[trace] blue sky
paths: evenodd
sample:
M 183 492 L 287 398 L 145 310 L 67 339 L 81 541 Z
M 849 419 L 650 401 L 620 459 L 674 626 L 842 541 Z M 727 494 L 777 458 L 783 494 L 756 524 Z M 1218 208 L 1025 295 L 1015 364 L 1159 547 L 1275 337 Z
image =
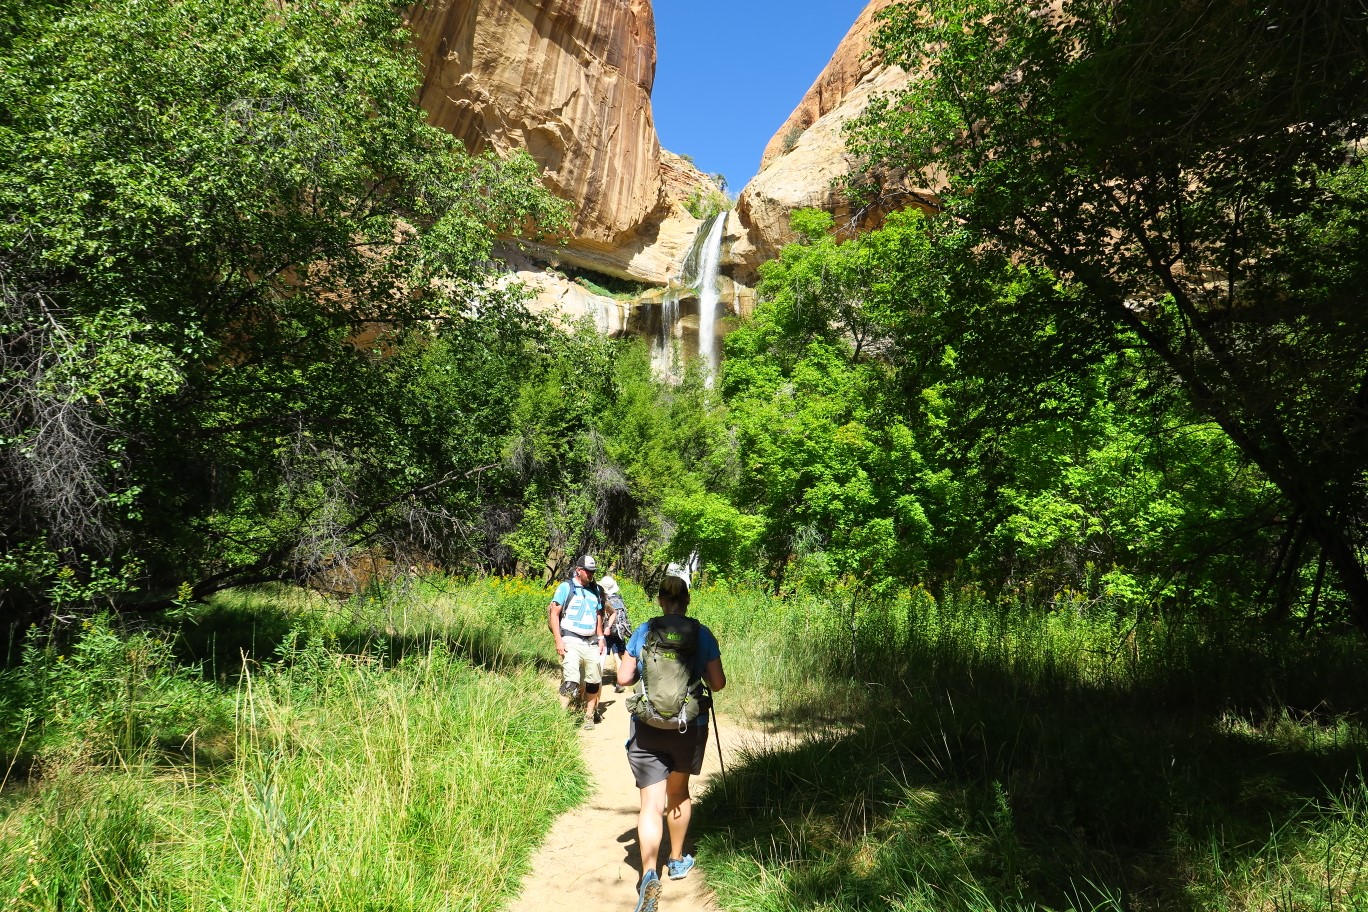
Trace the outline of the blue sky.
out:
M 757 172 L 764 147 L 798 104 L 868 0 L 653 0 L 658 60 L 651 105 L 662 145 L 672 152 L 689 155 L 702 172 L 724 174 L 733 195 Z

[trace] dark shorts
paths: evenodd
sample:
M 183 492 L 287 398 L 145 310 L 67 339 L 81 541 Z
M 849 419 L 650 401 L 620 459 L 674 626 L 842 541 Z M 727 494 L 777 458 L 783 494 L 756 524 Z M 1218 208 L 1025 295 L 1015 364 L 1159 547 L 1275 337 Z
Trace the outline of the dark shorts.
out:
M 626 644 L 621 638 L 613 634 L 609 634 L 605 638 L 606 653 L 621 656 L 625 654 Z
M 671 772 L 686 772 L 696 776 L 700 773 L 707 743 L 708 729 L 706 725 L 694 726 L 683 732 L 658 729 L 632 719 L 631 735 L 627 744 L 627 754 L 637 788 L 643 788 L 664 781 Z

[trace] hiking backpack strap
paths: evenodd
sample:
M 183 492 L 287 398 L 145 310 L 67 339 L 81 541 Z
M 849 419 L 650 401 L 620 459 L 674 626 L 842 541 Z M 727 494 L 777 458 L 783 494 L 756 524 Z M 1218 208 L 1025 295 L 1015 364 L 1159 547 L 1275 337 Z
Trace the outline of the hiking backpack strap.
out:
M 602 607 L 604 603 L 603 591 L 597 582 L 591 584 L 592 588 L 578 585 L 573 575 L 567 581 L 569 588 L 565 603 L 561 605 L 561 625 L 563 630 L 565 623 L 565 612 L 575 597 L 577 591 L 592 592 L 599 600 L 599 610 L 595 610 L 596 625 Z

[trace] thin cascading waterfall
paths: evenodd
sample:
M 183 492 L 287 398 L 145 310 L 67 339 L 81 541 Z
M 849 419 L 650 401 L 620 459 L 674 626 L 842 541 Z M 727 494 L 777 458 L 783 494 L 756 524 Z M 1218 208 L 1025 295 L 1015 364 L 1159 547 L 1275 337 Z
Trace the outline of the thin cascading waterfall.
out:
M 686 254 L 675 277 L 675 281 L 683 286 L 693 288 L 698 287 L 707 255 L 707 248 L 713 230 L 719 222 L 725 222 L 726 212 L 715 214 L 700 222 Z
M 710 386 L 717 369 L 716 330 L 718 311 L 720 303 L 719 274 L 722 239 L 729 211 L 724 210 L 715 215 L 699 229 L 699 235 L 705 237 L 697 258 L 697 277 L 694 284 L 699 296 L 699 358 L 703 363 L 707 381 Z
M 661 303 L 661 315 L 660 324 L 652 350 L 652 368 L 656 376 L 663 378 L 677 377 L 679 373 L 676 361 L 676 333 L 679 321 L 679 302 L 683 290 L 672 286 L 667 292 Z
M 724 210 L 701 222 L 661 304 L 661 321 L 652 349 L 652 365 L 657 376 L 678 379 L 682 377 L 678 344 L 680 340 L 680 303 L 692 290 L 699 295 L 699 328 L 698 356 L 703 363 L 709 385 L 716 368 L 716 322 L 720 295 L 717 281 L 719 270 L 722 238 L 728 213 Z
M 691 552 L 684 563 L 671 562 L 667 565 L 666 574 L 681 577 L 692 589 L 694 576 L 698 573 L 701 563 L 697 550 Z

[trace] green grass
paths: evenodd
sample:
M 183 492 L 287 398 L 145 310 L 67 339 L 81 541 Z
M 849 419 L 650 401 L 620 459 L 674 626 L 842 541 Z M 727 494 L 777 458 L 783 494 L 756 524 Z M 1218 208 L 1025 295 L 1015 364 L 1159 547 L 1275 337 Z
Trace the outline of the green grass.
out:
M 586 787 L 576 742 L 536 661 L 512 636 L 498 639 L 502 616 L 519 602 L 467 588 L 463 602 L 426 586 L 398 599 L 364 599 L 347 606 L 279 594 L 221 600 L 197 618 L 179 648 L 206 652 L 222 683 L 210 686 L 172 663 L 164 643 L 156 661 L 118 681 L 119 664 L 156 635 L 117 632 L 98 622 L 65 647 L 36 652 L 6 679 L 8 700 L 30 706 L 28 731 L 11 731 L 8 752 L 17 770 L 0 799 L 0 909 L 432 909 L 495 910 L 517 889 L 528 855 L 555 816 L 581 799 Z M 103 658 L 66 672 L 82 651 L 101 651 Z M 246 641 L 256 650 L 229 655 Z
M 1162 910 L 1368 910 L 1368 796 L 1362 775 L 1368 740 L 1363 711 L 1368 695 L 1368 655 L 1361 640 L 1308 641 L 1256 631 L 1134 622 L 990 604 L 972 590 L 936 599 L 922 590 L 882 604 L 811 598 L 766 609 L 758 601 L 741 610 L 737 595 L 697 593 L 700 618 L 713 610 L 726 656 L 738 653 L 739 677 L 769 692 L 746 700 L 765 709 L 751 717 L 790 734 L 735 768 L 700 804 L 696 816 L 710 875 L 726 909 L 934 910 L 1045 909 Z M 745 643 L 729 653 L 728 625 Z
M 849 675 L 833 676 L 827 672 L 832 655 L 842 650 L 841 636 L 828 601 L 800 595 L 781 600 L 749 587 L 703 588 L 693 594 L 689 613 L 709 626 L 719 638 L 729 682 L 727 691 L 719 697 L 719 707 L 757 728 L 789 733 L 852 723 L 863 705 L 864 682 Z
M 561 266 L 560 271 L 565 277 L 598 295 L 624 301 L 637 299 L 647 290 L 653 287 L 649 284 L 632 281 L 585 268 L 566 266 Z
M 1267 631 L 994 604 L 972 589 L 873 601 L 851 593 L 774 598 L 748 587 L 699 588 L 690 611 L 717 632 L 731 684 L 718 700 L 724 721 L 772 733 L 752 754 L 728 758 L 727 776 L 697 802 L 694 831 L 710 882 L 726 910 L 1020 910 L 1368 912 L 1367 651 L 1361 639 L 1301 639 Z M 545 625 L 549 590 L 520 579 L 402 581 L 342 604 L 282 589 L 221 598 L 177 627 L 124 630 L 100 619 L 58 641 L 35 639 L 3 680 L 5 786 L 0 791 L 0 909 L 499 909 L 516 888 L 530 851 L 554 817 L 585 793 L 575 739 L 548 684 L 556 667 Z M 654 615 L 641 587 L 622 580 L 633 621 Z

